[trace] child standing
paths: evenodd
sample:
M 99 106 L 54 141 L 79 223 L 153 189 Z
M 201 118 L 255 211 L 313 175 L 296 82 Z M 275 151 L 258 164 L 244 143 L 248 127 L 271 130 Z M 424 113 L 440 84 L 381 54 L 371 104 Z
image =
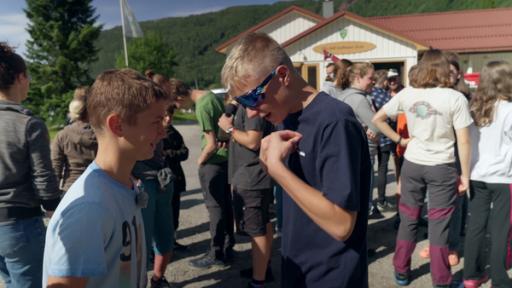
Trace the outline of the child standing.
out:
M 512 287 L 512 281 L 508 278 L 506 268 L 507 245 L 510 241 L 510 229 L 505 229 L 511 221 L 512 179 L 512 65 L 502 61 L 489 62 L 482 71 L 480 84 L 471 104 L 471 110 L 475 125 L 471 126 L 472 151 L 470 191 L 470 215 L 465 244 L 465 253 L 464 282 L 465 287 L 478 287 L 489 279 L 485 273 L 486 262 L 481 253 L 486 242 L 485 237 L 488 230 L 491 236 L 490 261 L 490 273 L 493 288 Z
M 449 62 L 440 50 L 433 50 L 426 51 L 417 67 L 414 86 L 403 89 L 386 104 L 375 116 L 373 120 L 382 133 L 399 145 L 407 146 L 401 177 L 401 197 L 399 207 L 401 221 L 397 237 L 393 262 L 395 269 L 395 278 L 398 285 L 403 286 L 410 284 L 410 273 L 411 257 L 416 245 L 416 238 L 419 216 L 428 190 L 429 206 L 428 211 L 432 282 L 434 287 L 449 287 L 452 283 L 452 277 L 448 260 L 448 237 L 449 225 L 456 198 L 457 172 L 455 165 L 454 144 L 457 139 L 462 173 L 458 190 L 462 194 L 467 188 L 469 180 L 469 159 L 470 153 L 469 126 L 472 122 L 467 101 L 463 94 L 450 88 L 451 84 L 449 76 Z M 400 111 L 405 111 L 411 138 L 405 140 L 386 123 L 387 116 L 395 117 Z

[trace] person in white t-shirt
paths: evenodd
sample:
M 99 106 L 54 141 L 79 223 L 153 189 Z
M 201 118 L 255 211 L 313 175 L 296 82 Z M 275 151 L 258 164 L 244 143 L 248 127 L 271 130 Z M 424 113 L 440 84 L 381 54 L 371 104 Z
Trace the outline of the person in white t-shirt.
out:
M 395 269 L 395 280 L 398 285 L 403 286 L 410 284 L 410 269 L 411 257 L 416 245 L 416 236 L 419 216 L 428 190 L 428 211 L 432 282 L 434 287 L 449 287 L 452 283 L 452 276 L 448 260 L 448 239 L 449 225 L 457 194 L 453 187 L 457 187 L 457 170 L 455 166 L 454 145 L 457 139 L 462 172 L 458 192 L 463 195 L 469 184 L 469 167 L 470 149 L 469 126 L 472 122 L 467 101 L 463 94 L 450 88 L 449 63 L 442 51 L 431 49 L 425 53 L 417 67 L 411 87 L 405 88 L 390 100 L 374 117 L 373 121 L 379 130 L 397 144 L 407 147 L 401 178 L 401 196 L 399 207 L 401 221 L 397 237 L 393 262 Z M 401 111 L 406 114 L 410 138 L 404 139 L 389 126 L 386 121 L 387 117 L 395 118 Z
M 480 256 L 483 249 L 487 248 L 486 233 L 490 232 L 491 242 L 489 262 L 492 287 L 512 287 L 512 282 L 507 275 L 507 270 L 510 266 L 510 252 L 509 245 L 512 235 L 510 229 L 511 218 L 512 182 L 512 65 L 502 61 L 495 61 L 487 64 L 482 71 L 480 84 L 471 103 L 471 111 L 475 124 L 470 128 L 472 145 L 470 185 L 470 216 L 466 235 L 465 248 L 464 287 L 478 287 L 489 279 L 485 272 L 487 261 Z

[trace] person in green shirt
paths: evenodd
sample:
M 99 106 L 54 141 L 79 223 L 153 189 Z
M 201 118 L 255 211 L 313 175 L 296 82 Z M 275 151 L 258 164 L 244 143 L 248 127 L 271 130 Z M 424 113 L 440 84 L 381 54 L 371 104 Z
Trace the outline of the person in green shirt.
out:
M 230 188 L 228 184 L 228 151 L 223 143 L 224 138 L 229 138 L 218 127 L 218 120 L 224 112 L 224 102 L 209 90 L 196 90 L 184 89 L 178 85 L 185 85 L 174 80 L 175 91 L 189 91 L 189 95 L 196 106 L 196 115 L 201 131 L 201 152 L 197 162 L 199 169 L 199 178 L 209 216 L 210 225 L 209 226 L 211 236 L 210 249 L 201 257 L 190 262 L 191 267 L 199 269 L 207 269 L 213 266 L 224 266 L 233 256 L 233 247 L 235 243 L 233 232 L 233 221 L 232 201 Z

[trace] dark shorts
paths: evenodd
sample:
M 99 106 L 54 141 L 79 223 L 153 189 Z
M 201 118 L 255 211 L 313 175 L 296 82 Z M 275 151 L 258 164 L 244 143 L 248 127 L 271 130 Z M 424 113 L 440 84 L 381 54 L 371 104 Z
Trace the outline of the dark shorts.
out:
M 266 227 L 269 222 L 270 224 L 269 207 L 270 204 L 273 200 L 273 193 L 272 188 L 257 190 L 247 190 L 242 188 L 234 187 L 233 192 L 233 203 L 235 212 L 235 216 L 240 222 L 240 229 L 252 237 L 262 236 L 266 235 Z

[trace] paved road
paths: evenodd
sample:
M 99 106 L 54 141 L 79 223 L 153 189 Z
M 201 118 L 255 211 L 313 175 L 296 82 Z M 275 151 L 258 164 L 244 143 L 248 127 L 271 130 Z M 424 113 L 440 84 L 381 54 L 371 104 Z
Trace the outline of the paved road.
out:
M 246 287 L 248 281 L 239 277 L 239 270 L 250 266 L 250 244 L 248 238 L 237 238 L 238 243 L 235 248 L 237 255 L 235 262 L 227 269 L 219 270 L 213 269 L 201 271 L 192 269 L 188 265 L 189 260 L 198 257 L 207 250 L 209 240 L 207 212 L 203 203 L 202 195 L 199 186 L 196 161 L 199 153 L 199 130 L 197 125 L 178 125 L 177 129 L 182 133 L 185 141 L 190 150 L 190 159 L 183 163 L 188 185 L 188 191 L 182 195 L 182 210 L 180 220 L 180 228 L 178 232 L 178 241 L 189 246 L 189 251 L 175 254 L 173 260 L 166 270 L 166 277 L 177 287 Z M 369 277 L 370 287 L 377 287 L 381 288 L 396 287 L 393 280 L 392 256 L 394 247 L 395 231 L 393 227 L 393 213 L 389 212 L 384 219 L 370 221 L 368 235 L 370 247 L 377 249 L 376 256 L 369 260 Z M 412 262 L 412 276 L 414 280 L 409 287 L 432 287 L 430 278 L 428 262 L 419 258 L 415 252 Z M 280 274 L 279 242 L 279 238 L 275 238 L 272 259 L 272 268 L 278 280 Z M 390 196 L 396 192 L 396 184 L 392 181 L 394 171 L 391 169 L 389 176 L 390 182 L 386 193 Z M 422 239 L 425 232 L 422 228 L 419 234 L 422 240 L 418 245 L 418 248 L 424 248 L 428 241 Z M 456 277 L 461 277 L 462 262 L 454 270 Z M 280 287 L 279 281 L 265 285 L 269 288 Z M 4 287 L 0 280 L 0 288 Z

